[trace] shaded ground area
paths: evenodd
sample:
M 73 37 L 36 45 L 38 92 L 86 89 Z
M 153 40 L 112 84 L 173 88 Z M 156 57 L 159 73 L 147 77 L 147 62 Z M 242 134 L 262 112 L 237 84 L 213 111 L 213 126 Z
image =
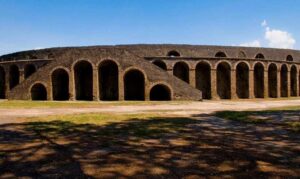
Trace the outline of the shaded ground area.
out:
M 223 115 L 224 119 L 220 118 L 220 112 L 209 114 L 198 113 L 190 117 L 181 117 L 162 114 L 151 114 L 142 117 L 132 116 L 127 117 L 112 115 L 100 116 L 104 114 L 64 116 L 39 118 L 33 118 L 26 122 L 0 125 L 0 178 L 28 177 L 63 178 L 178 178 L 197 178 L 202 176 L 238 178 L 277 177 L 300 177 L 300 140 L 299 133 L 284 125 L 280 125 L 282 120 L 299 120 L 300 108 L 286 111 L 260 112 L 259 114 L 271 119 L 264 123 L 249 123 L 242 121 L 235 121 Z M 276 124 L 269 121 L 276 121 Z

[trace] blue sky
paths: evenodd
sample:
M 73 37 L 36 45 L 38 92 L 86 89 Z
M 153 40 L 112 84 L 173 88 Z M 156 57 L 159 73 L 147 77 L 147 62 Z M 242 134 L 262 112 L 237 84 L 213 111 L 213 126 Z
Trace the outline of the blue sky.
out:
M 164 43 L 222 45 L 233 45 L 256 46 L 300 49 L 300 32 L 300 1 L 295 0 L 192 0 L 0 0 L 0 54 L 22 50 L 64 46 L 106 45 L 144 43 Z

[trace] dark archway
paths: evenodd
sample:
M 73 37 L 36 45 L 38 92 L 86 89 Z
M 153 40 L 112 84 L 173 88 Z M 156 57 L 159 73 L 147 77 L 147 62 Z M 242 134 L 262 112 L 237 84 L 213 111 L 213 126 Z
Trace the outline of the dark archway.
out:
M 159 84 L 152 87 L 152 89 L 150 91 L 150 100 L 153 101 L 170 101 L 171 99 L 171 93 L 170 88 L 165 85 Z
M 6 77 L 4 68 L 0 66 L 0 99 L 5 99 L 6 97 L 6 79 L 5 79 Z
M 297 97 L 297 70 L 296 66 L 293 65 L 291 68 L 290 76 L 290 80 L 291 84 L 290 83 L 291 92 L 291 96 L 295 97 L 296 95 Z
M 118 100 L 119 98 L 119 86 L 118 88 L 119 78 L 118 66 L 114 61 L 108 60 L 106 60 L 99 65 L 99 69 L 98 73 L 99 77 L 99 88 L 100 100 L 107 101 L 111 101 Z
M 79 61 L 74 67 L 75 86 L 76 94 L 76 100 L 93 100 L 93 69 L 91 64 L 87 61 Z
M 69 76 L 67 71 L 63 69 L 57 69 L 52 73 L 51 77 L 52 81 L 52 90 L 53 100 L 54 100 L 60 101 L 69 100 L 70 95 L 69 94 Z
M 259 63 L 257 63 L 254 68 L 254 92 L 255 98 L 264 98 L 264 88 L 265 90 L 264 83 L 264 68 L 263 64 Z
M 180 53 L 174 50 L 169 52 L 168 52 L 167 56 L 170 57 L 180 57 Z
M 35 84 L 31 89 L 31 99 L 34 100 L 40 101 L 47 100 L 47 91 L 44 85 L 39 83 Z
M 281 89 L 280 87 L 281 92 L 280 90 L 281 97 L 288 97 L 288 70 L 287 65 L 283 64 L 285 65 L 282 65 L 280 73 L 280 83 Z
M 244 62 L 242 62 L 238 64 L 236 68 L 236 93 L 239 99 L 245 99 L 249 98 L 249 69 L 248 65 Z
M 293 61 L 293 57 L 290 55 L 289 54 L 286 58 L 286 61 Z
M 215 54 L 215 57 L 222 58 L 224 58 L 228 56 L 223 52 L 218 52 Z
M 136 69 L 134 69 L 127 72 L 124 77 L 124 86 L 125 100 L 145 100 L 145 79 L 144 74 L 140 71 Z
M 31 64 L 27 64 L 24 69 L 24 75 L 25 79 L 32 75 L 32 74 L 36 72 L 36 68 L 35 65 Z
M 10 65 L 9 74 L 9 88 L 12 89 L 19 84 L 20 80 L 20 74 L 18 66 L 14 65 L 12 65 L 11 67 Z
M 186 82 L 189 83 L 189 69 L 188 65 L 184 62 L 178 62 L 174 65 L 173 70 L 173 75 Z
M 260 53 L 258 54 L 257 54 L 255 58 L 258 59 L 265 59 L 264 55 Z
M 196 69 L 196 88 L 202 91 L 202 95 L 203 99 L 211 99 L 211 68 L 209 64 L 205 62 L 201 62 L 197 64 Z
M 229 64 L 225 62 L 221 62 L 223 63 L 218 64 L 217 69 L 217 92 L 220 99 L 230 99 L 231 97 L 231 68 Z
M 269 97 L 272 98 L 276 98 L 277 96 L 277 81 L 278 83 L 277 74 L 277 66 L 274 64 L 270 64 L 268 70 L 268 85 Z
M 152 62 L 153 64 L 159 67 L 164 70 L 167 70 L 167 66 L 166 66 L 165 62 L 164 62 L 161 60 L 156 60 Z

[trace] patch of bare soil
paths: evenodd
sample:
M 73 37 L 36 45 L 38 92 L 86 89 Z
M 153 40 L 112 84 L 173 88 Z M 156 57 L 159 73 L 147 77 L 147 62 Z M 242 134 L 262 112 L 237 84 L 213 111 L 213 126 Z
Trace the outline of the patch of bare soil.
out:
M 33 178 L 197 178 L 202 177 L 235 178 L 268 178 L 277 177 L 284 178 L 300 176 L 300 139 L 299 134 L 291 132 L 275 125 L 263 124 L 248 124 L 216 118 L 213 114 L 206 114 L 200 113 L 188 118 L 169 117 L 163 118 L 150 118 L 146 120 L 133 119 L 128 121 L 100 126 L 89 124 L 77 124 L 59 121 L 48 122 L 0 124 L 0 178 L 28 177 Z M 291 118 L 299 113 L 292 114 L 288 113 Z

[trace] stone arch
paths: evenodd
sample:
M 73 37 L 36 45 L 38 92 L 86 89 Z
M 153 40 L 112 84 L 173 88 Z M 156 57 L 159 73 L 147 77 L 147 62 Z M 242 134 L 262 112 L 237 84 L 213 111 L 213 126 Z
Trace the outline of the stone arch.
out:
M 280 89 L 281 97 L 288 97 L 288 68 L 286 64 L 284 64 L 281 66 L 280 75 L 280 87 L 281 87 Z
M 157 66 L 164 70 L 167 70 L 167 66 L 166 63 L 161 60 L 154 60 L 152 63 Z
M 248 64 L 244 62 L 239 62 L 236 68 L 236 93 L 238 97 L 238 98 L 245 99 L 249 98 L 249 68 Z
M 219 58 L 223 58 L 227 57 L 226 53 L 221 51 L 220 51 L 216 53 L 215 56 L 215 57 Z
M 125 100 L 145 100 L 145 77 L 144 73 L 137 69 L 132 69 L 128 71 L 127 71 L 124 76 L 124 92 Z
M 277 68 L 276 64 L 272 63 L 271 63 L 268 68 L 268 84 L 269 90 L 268 88 L 269 93 L 269 97 L 271 98 L 275 98 L 278 97 L 277 94 L 278 89 L 277 88 L 277 81 L 278 83 L 277 74 Z
M 36 68 L 34 64 L 27 64 L 26 66 L 25 64 L 24 71 L 24 75 L 25 79 L 32 75 L 32 74 L 36 72 Z
M 37 101 L 35 100 L 40 101 L 47 100 L 47 91 L 45 86 L 41 83 L 38 83 L 34 84 L 31 88 L 30 93 L 31 91 L 31 99 Z
M 238 55 L 239 58 L 246 58 L 247 57 L 245 52 L 244 51 L 240 51 Z
M 11 65 L 9 69 L 9 88 L 12 89 L 19 84 L 20 80 L 20 74 L 19 67 L 16 65 Z
M 264 87 L 265 89 L 264 84 L 264 67 L 262 63 L 256 63 L 254 67 L 254 94 L 255 98 L 264 98 Z
M 196 67 L 196 88 L 202 91 L 202 95 L 203 99 L 211 99 L 211 67 L 209 63 L 205 62 L 199 62 Z
M 286 61 L 293 61 L 293 56 L 291 55 L 289 55 L 286 57 Z
M 6 76 L 4 68 L 1 66 L 0 67 L 0 99 L 5 99 L 6 97 Z
M 230 99 L 231 97 L 231 67 L 229 63 L 225 62 L 222 62 L 218 64 L 217 69 L 217 93 L 220 99 Z
M 76 96 L 76 100 L 93 100 L 93 68 L 91 63 L 85 60 L 83 60 L 76 62 L 76 64 L 74 66 L 74 70 L 75 86 Z
M 180 57 L 181 56 L 179 52 L 174 50 L 170 51 L 167 53 L 168 58 L 169 57 Z
M 297 96 L 297 68 L 294 64 L 291 68 L 290 75 L 290 83 L 291 81 L 290 87 L 291 93 L 290 93 L 292 97 L 293 95 L 293 97 Z
M 157 84 L 153 86 L 150 91 L 150 100 L 153 101 L 170 101 L 171 99 L 171 91 L 169 87 L 163 84 Z
M 52 86 L 52 90 L 53 100 L 61 101 L 68 100 L 69 100 L 70 97 L 69 92 L 69 75 L 67 71 L 65 69 L 61 68 L 58 68 L 53 71 L 51 76 Z
M 111 60 L 105 60 L 99 64 L 98 72 L 99 80 L 99 94 L 100 100 L 107 101 L 111 101 L 118 100 L 119 98 L 119 73 L 118 64 Z
M 187 63 L 183 62 L 178 62 L 174 65 L 173 70 L 173 75 L 186 82 L 189 83 L 189 65 L 188 67 Z
M 255 59 L 265 59 L 265 57 L 262 53 L 258 53 L 255 57 Z

